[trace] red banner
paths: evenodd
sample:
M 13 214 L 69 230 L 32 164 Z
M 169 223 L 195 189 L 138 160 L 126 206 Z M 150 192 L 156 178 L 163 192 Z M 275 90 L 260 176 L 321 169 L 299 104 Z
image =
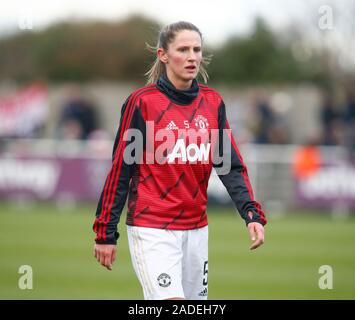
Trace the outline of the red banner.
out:
M 17 92 L 13 95 L 8 97 L 0 97 L 0 137 L 33 137 L 37 129 L 39 129 L 46 121 L 48 113 L 48 94 L 47 89 L 42 83 L 36 83 L 22 90 Z

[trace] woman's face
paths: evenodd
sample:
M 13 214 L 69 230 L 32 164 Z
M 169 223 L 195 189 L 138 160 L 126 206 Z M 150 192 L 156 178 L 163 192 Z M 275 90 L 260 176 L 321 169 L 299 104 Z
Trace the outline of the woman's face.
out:
M 158 57 L 165 64 L 168 78 L 178 89 L 185 89 L 190 87 L 193 79 L 197 77 L 197 76 L 202 59 L 202 47 L 200 34 L 195 31 L 184 30 L 177 33 L 174 40 L 168 45 L 168 49 L 166 53 L 162 48 L 158 48 Z

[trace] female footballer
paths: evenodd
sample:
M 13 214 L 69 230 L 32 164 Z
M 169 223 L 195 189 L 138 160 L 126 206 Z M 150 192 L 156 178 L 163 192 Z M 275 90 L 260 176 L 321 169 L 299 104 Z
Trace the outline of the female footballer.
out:
M 178 22 L 167 26 L 161 30 L 155 50 L 157 59 L 147 73 L 148 84 L 132 93 L 122 107 L 120 123 L 113 149 L 113 162 L 100 197 L 93 228 L 96 234 L 94 254 L 97 261 L 110 270 L 116 258 L 117 226 L 128 195 L 127 228 L 132 264 L 143 289 L 144 299 L 207 299 L 208 285 L 208 248 L 207 191 L 208 182 L 212 168 L 223 169 L 218 174 L 247 226 L 252 241 L 251 250 L 255 249 L 264 243 L 264 227 L 266 219 L 260 204 L 255 200 L 246 167 L 230 129 L 223 100 L 217 91 L 196 81 L 199 73 L 207 84 L 206 60 L 202 51 L 202 34 L 196 26 L 187 22 Z M 223 160 L 217 163 L 216 158 Z

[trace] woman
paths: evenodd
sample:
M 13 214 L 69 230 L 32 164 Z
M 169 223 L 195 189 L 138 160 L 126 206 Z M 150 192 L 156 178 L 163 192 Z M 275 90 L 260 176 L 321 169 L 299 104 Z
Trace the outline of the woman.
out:
M 93 229 L 96 233 L 95 258 L 110 271 L 116 256 L 117 225 L 128 194 L 128 211 L 126 220 L 132 263 L 143 289 L 145 299 L 207 299 L 208 267 L 208 232 L 206 208 L 207 204 L 207 186 L 212 167 L 229 169 L 219 173 L 219 177 L 226 187 L 240 214 L 245 221 L 253 242 L 251 249 L 259 247 L 264 241 L 265 216 L 259 203 L 255 201 L 246 168 L 230 130 L 222 97 L 214 90 L 197 82 L 196 78 L 199 72 L 207 83 L 206 62 L 202 55 L 202 35 L 198 28 L 188 22 L 179 22 L 166 26 L 160 33 L 156 49 L 157 59 L 148 74 L 148 85 L 131 94 L 122 107 L 120 126 L 114 143 L 113 163 L 100 198 Z M 128 160 L 132 153 L 132 145 L 143 139 L 142 148 L 134 148 L 135 162 Z M 222 155 L 223 162 L 214 163 L 214 159 Z M 126 137 L 138 132 L 133 142 Z M 213 145 L 211 135 L 216 132 L 218 136 Z

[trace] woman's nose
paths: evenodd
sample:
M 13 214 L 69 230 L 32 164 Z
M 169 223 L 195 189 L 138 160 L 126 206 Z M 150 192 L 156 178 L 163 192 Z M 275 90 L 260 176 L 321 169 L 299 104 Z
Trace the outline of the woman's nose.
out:
M 189 52 L 189 54 L 188 59 L 191 60 L 196 60 L 196 54 L 193 50 Z

